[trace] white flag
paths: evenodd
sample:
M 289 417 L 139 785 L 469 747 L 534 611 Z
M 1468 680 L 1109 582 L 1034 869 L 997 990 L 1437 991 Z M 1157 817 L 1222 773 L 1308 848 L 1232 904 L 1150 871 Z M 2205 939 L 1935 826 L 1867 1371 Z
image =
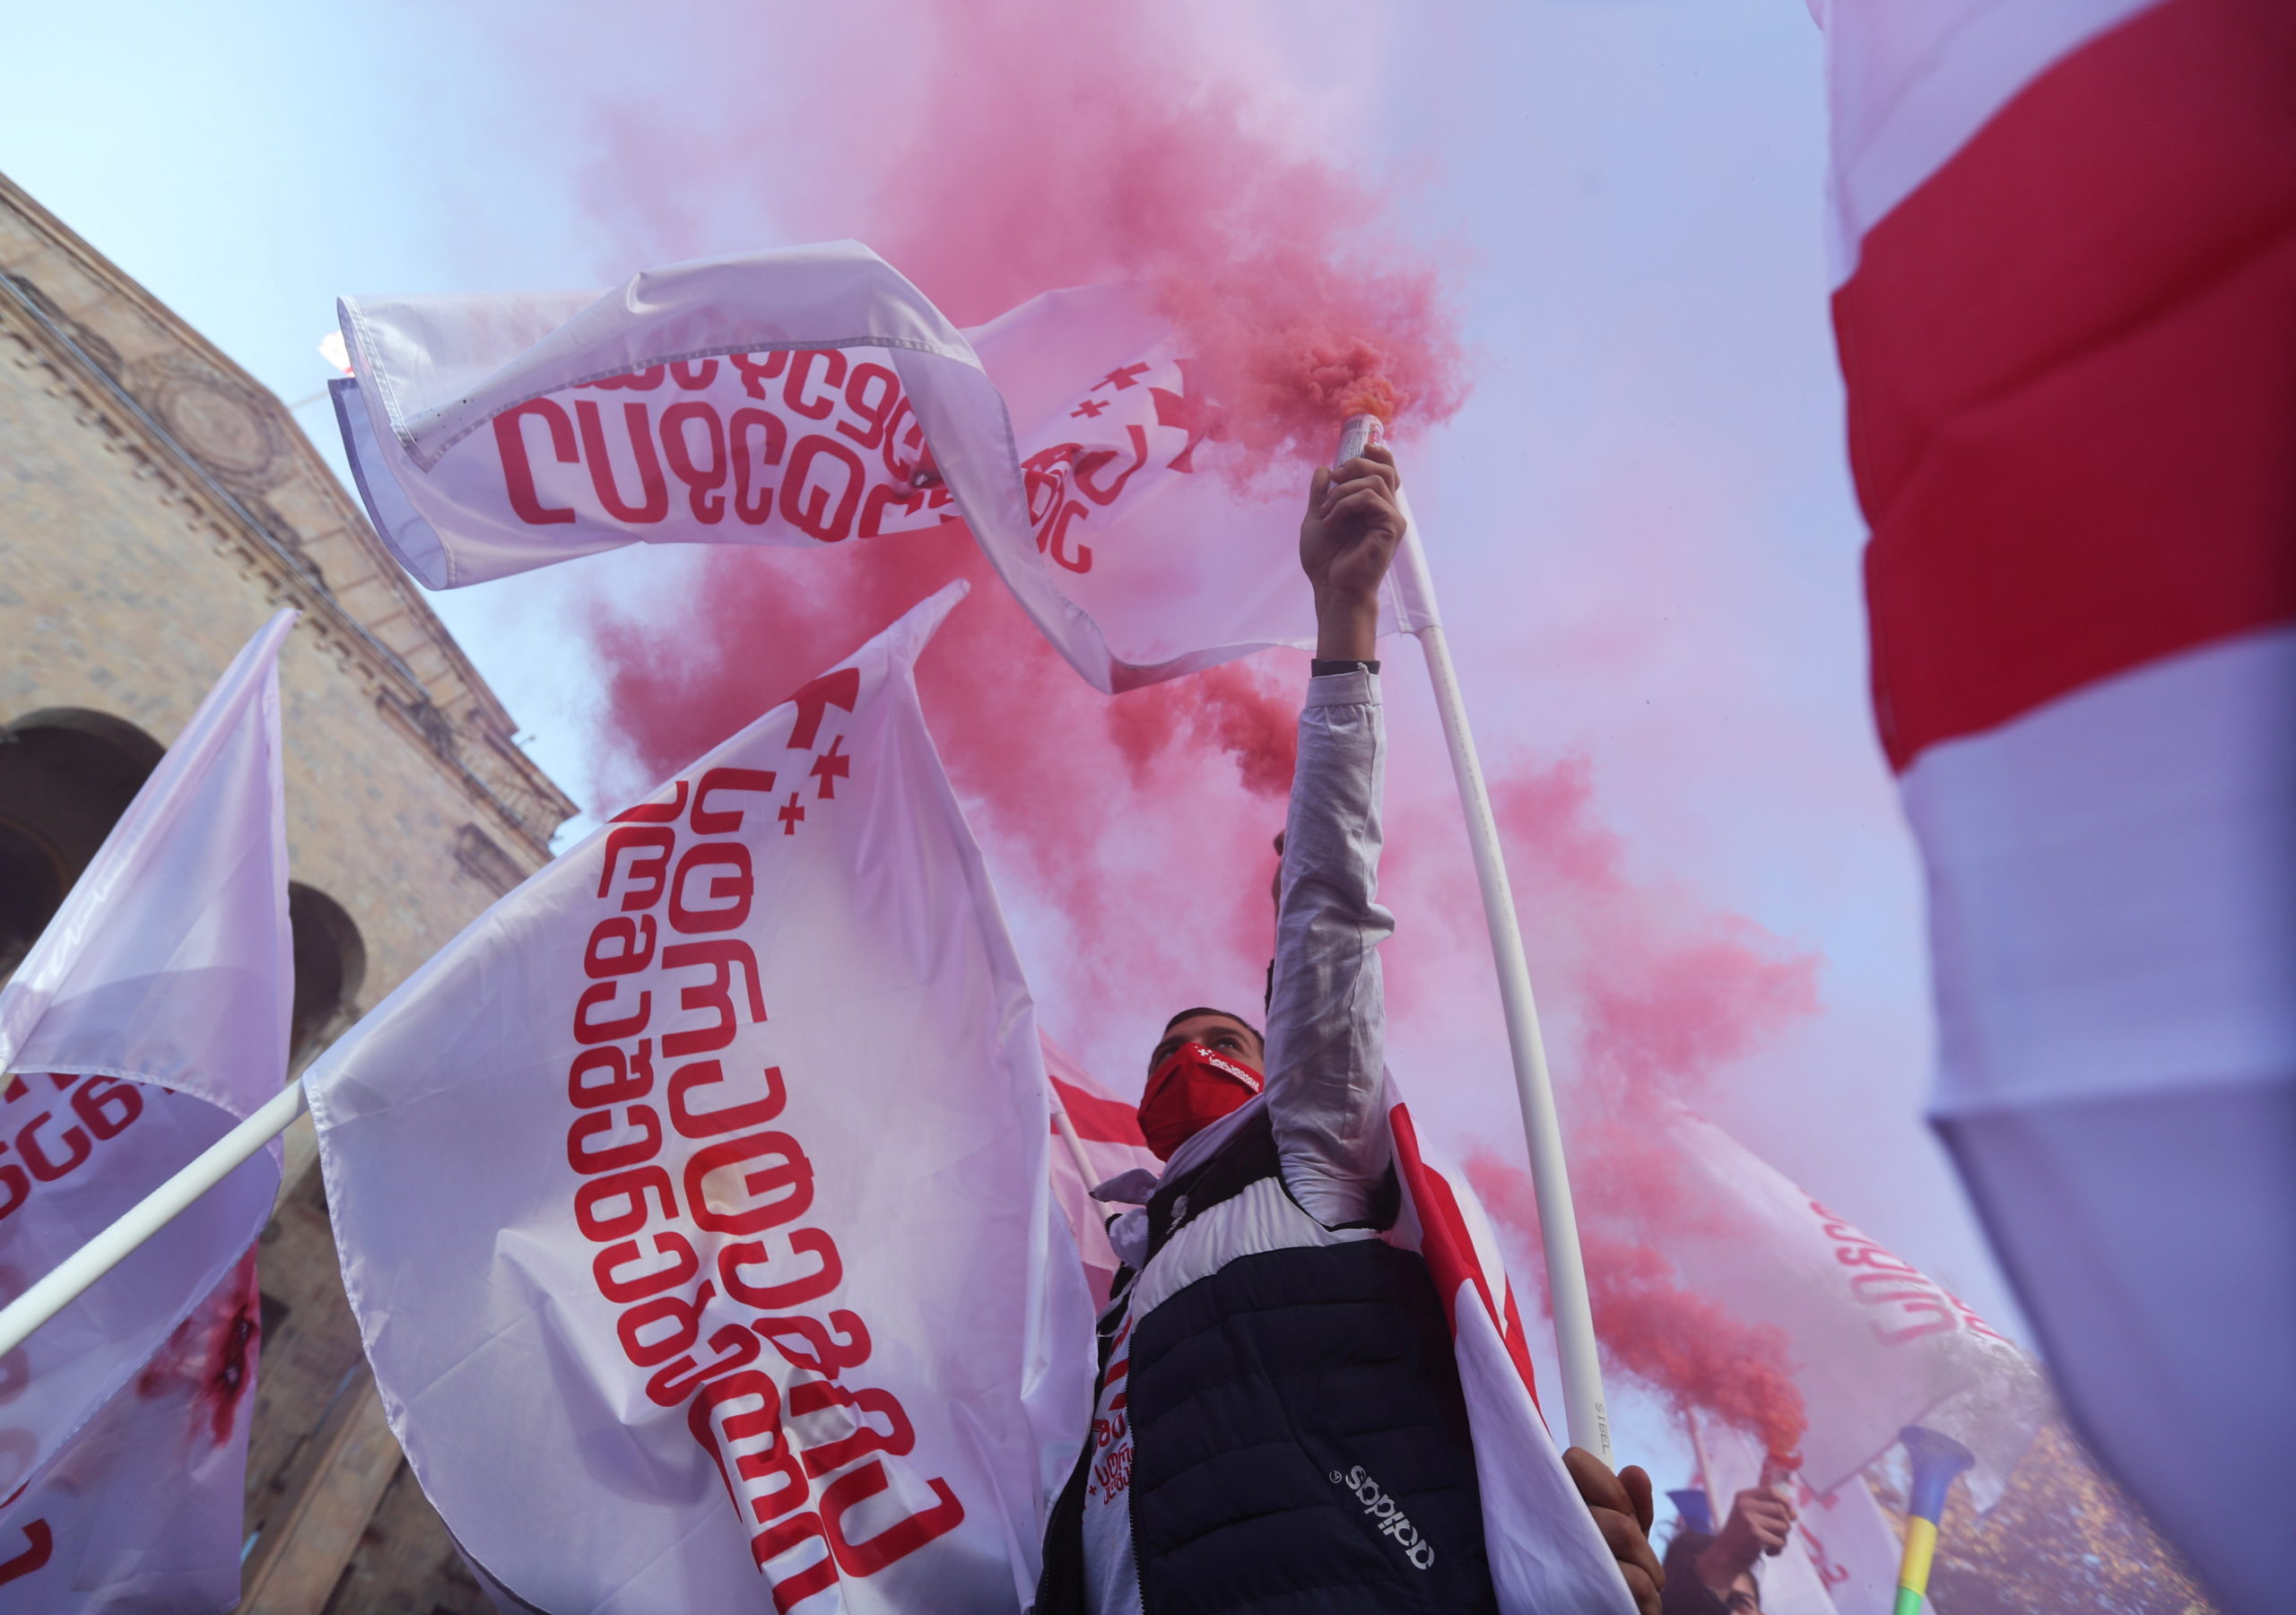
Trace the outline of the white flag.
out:
M 1963 1443 L 1978 1458 L 1968 1481 L 1979 1507 L 1990 1508 L 2049 1409 L 2047 1389 L 2031 1359 L 1943 1287 L 1818 1203 L 1710 1122 L 1677 1111 L 1670 1123 L 1686 1203 L 1704 1208 L 1695 1227 L 1669 1234 L 1664 1253 L 1706 1293 L 1727 1298 L 1736 1317 L 1782 1332 L 1808 1417 L 1801 1475 L 1820 1493 L 1843 1487 L 1897 1443 L 1902 1428 L 1923 1423 Z
M 1309 467 L 1273 489 L 1237 477 L 1219 400 L 1207 395 L 1176 330 L 1152 309 L 1141 287 L 1118 282 L 1048 292 L 967 334 L 1010 412 L 1027 499 L 1028 531 L 974 525 L 973 532 L 1003 576 L 1039 581 L 1058 602 L 1061 614 L 1036 619 L 1074 666 L 1100 688 L 1119 690 L 1214 664 L 1273 645 L 1313 646 L 1312 603 L 1297 585 L 1297 512 Z M 1397 566 L 1383 591 L 1381 633 L 1432 621 L 1433 609 L 1411 587 L 1412 569 Z
M 912 662 L 963 588 L 946 589 L 500 901 L 342 1040 L 309 1079 L 347 1288 L 392 1425 L 425 1489 L 469 1557 L 523 1605 L 558 1615 L 688 1610 L 1010 1611 L 1035 1584 L 1044 1506 L 1081 1440 L 1089 1402 L 1089 1302 L 1047 1185 L 1047 1082 L 1029 998 L 986 874 L 918 708 Z
M 173 1332 L 153 1357 L 96 1412 L 0 1524 L 0 1609 L 94 1615 L 227 1610 L 239 1598 L 246 1460 L 261 1320 L 255 1253 L 251 1247 Z M 30 1389 L 29 1379 L 0 1366 L 0 1419 Z
M 277 1092 L 285 1072 L 292 985 L 275 656 L 295 615 L 282 611 L 242 650 L 135 797 L 0 996 L 0 1288 L 19 1294 Z M 14 1579 L 47 1610 L 109 1610 L 141 1598 L 183 1610 L 226 1609 L 238 1600 L 238 1535 L 255 1323 L 239 1261 L 268 1217 L 280 1177 L 276 1143 L 228 1177 L 0 1361 L 0 1586 Z M 215 1360 L 219 1381 L 194 1391 L 173 1386 L 184 1362 Z M 218 1315 L 217 1338 L 194 1340 L 180 1331 L 196 1307 Z
M 1227 472 L 1226 429 L 1169 324 L 1128 284 L 1048 292 L 973 332 L 959 332 L 912 285 L 865 247 L 847 242 L 699 262 L 640 274 L 613 292 L 343 300 L 342 327 L 357 379 L 334 384 L 346 448 L 370 517 L 402 563 L 433 589 L 474 583 L 638 542 L 820 545 L 912 532 L 961 517 L 1039 629 L 1089 682 L 1111 691 L 1178 675 L 1276 644 L 1311 645 L 1313 615 L 1296 578 L 1296 485 L 1265 498 Z M 1430 621 L 1427 607 L 1402 604 L 1395 582 L 1382 627 Z

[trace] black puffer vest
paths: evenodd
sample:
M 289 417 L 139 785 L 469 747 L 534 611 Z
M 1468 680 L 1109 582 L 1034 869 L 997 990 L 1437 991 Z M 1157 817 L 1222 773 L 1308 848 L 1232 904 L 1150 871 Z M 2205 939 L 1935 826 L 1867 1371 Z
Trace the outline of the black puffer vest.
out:
M 1129 1506 L 1144 1615 L 1376 1615 L 1493 1611 L 1471 1442 L 1447 1323 L 1423 1262 L 1378 1239 L 1237 1253 L 1135 1321 L 1127 1397 L 1135 1448 Z M 1148 1275 L 1177 1234 L 1280 1172 L 1272 1131 L 1264 1111 L 1208 1160 L 1161 1185 L 1149 1203 Z M 1088 1615 L 1081 1527 L 1091 1446 L 1089 1442 L 1050 1517 L 1035 1615 Z M 1138 1280 L 1127 1275 L 1100 1326 L 1100 1375 Z

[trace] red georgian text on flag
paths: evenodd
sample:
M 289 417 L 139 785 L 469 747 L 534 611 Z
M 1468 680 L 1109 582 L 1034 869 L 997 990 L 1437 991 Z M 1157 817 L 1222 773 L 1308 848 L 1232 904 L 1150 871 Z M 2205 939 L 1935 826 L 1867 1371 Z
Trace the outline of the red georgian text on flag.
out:
M 615 1611 L 770 1598 L 780 1611 L 874 1611 L 1004 1608 L 1032 1577 L 1049 1453 L 1080 1437 L 1090 1315 L 1073 1251 L 1052 1260 L 1045 1077 L 1015 961 L 916 706 L 908 664 L 953 595 L 928 604 L 632 808 L 497 906 L 326 1059 L 310 1080 L 347 1284 L 395 1429 L 457 1540 L 494 1584 L 538 1608 Z

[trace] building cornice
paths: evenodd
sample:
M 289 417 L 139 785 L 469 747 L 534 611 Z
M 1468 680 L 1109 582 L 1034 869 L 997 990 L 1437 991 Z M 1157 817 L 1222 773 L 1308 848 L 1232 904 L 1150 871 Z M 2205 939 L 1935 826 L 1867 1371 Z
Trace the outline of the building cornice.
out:
M 265 577 L 274 596 L 302 610 L 319 639 L 364 677 L 379 707 L 534 864 L 548 859 L 550 836 L 577 806 L 515 743 L 512 721 L 277 398 L 145 291 L 0 175 L 0 326 L 40 357 L 84 415 L 132 447 L 175 497 Z

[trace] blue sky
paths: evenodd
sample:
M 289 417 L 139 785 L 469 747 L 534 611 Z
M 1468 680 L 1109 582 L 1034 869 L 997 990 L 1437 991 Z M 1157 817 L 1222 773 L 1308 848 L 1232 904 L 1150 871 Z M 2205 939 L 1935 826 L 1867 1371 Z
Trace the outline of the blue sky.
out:
M 2019 1319 L 1919 1114 L 1931 1053 L 1917 865 L 1866 717 L 1857 518 L 1848 482 L 1820 228 L 1824 136 L 1820 38 L 1796 0 L 1573 0 L 1397 11 L 1345 3 L 1252 7 L 1253 39 L 1402 196 L 1400 222 L 1451 257 L 1477 370 L 1474 401 L 1423 452 L 1421 506 L 1483 746 L 1495 758 L 1581 751 L 1594 762 L 1605 818 L 1628 838 L 1638 873 L 1691 890 L 1822 957 L 1824 1012 L 1732 1084 L 1717 1117 L 1805 1186 L 2021 1333 Z M 521 56 L 521 30 L 542 42 L 563 17 L 544 6 L 237 4 L 196 7 L 92 2 L 18 11 L 9 27 L 18 67 L 0 111 L 0 168 L 291 403 L 317 392 L 328 374 L 314 350 L 339 293 L 599 285 L 640 266 L 645 243 L 604 234 L 582 202 L 595 96 L 676 95 L 683 75 L 729 72 L 684 34 L 665 44 L 634 21 L 626 49 Z M 578 786 L 595 673 L 566 624 L 570 585 L 550 573 L 431 599 L 562 781 Z M 774 221 L 701 198 L 690 209 L 712 250 L 779 244 Z M 675 558 L 640 549 L 588 563 L 641 597 Z M 1396 698 L 1399 757 L 1433 725 L 1422 697 Z M 315 404 L 298 417 L 337 465 L 328 412 Z M 1646 1411 L 1629 1427 L 1656 1454 L 1667 1439 Z M 742 63 L 763 95 L 780 64 Z

